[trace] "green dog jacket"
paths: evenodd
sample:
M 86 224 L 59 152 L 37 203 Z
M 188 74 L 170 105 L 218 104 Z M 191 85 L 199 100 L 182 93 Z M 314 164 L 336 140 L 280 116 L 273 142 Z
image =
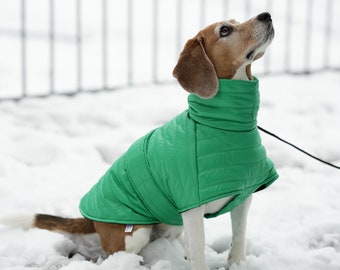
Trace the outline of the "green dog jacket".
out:
M 80 210 L 83 216 L 95 221 L 125 224 L 146 224 L 163 223 L 171 225 L 182 225 L 181 213 L 188 210 L 227 196 L 235 197 L 218 212 L 206 215 L 207 219 L 230 211 L 248 198 L 254 192 L 267 187 L 279 177 L 271 160 L 267 157 L 257 127 L 257 115 L 259 107 L 259 100 L 258 79 L 250 81 L 219 79 L 219 92 L 212 99 L 203 99 L 193 94 L 188 97 L 189 108 L 170 121 L 152 131 L 132 144 L 128 151 L 120 157 L 85 196 L 81 199 Z

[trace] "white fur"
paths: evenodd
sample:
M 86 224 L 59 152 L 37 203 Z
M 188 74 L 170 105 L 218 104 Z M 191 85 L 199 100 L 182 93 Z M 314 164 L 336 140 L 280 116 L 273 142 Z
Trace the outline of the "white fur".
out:
M 0 218 L 0 224 L 10 227 L 15 228 L 20 228 L 26 230 L 32 228 L 34 225 L 35 219 L 35 215 L 33 214 L 24 213 L 20 214 L 16 214 L 5 216 Z
M 247 218 L 248 212 L 252 199 L 252 194 L 244 203 L 238 206 L 231 211 L 232 231 L 232 245 L 231 250 L 229 254 L 228 261 L 228 265 L 229 267 L 233 264 L 241 261 L 246 259 L 245 255 L 246 249 L 245 236 L 246 232 Z
M 204 215 L 205 214 L 212 214 L 217 212 L 229 202 L 234 198 L 234 196 L 230 196 L 228 197 L 222 198 L 211 202 L 205 205 Z
M 234 80 L 240 80 L 249 81 L 249 79 L 246 73 L 246 66 L 250 64 L 252 62 L 250 61 L 243 64 L 243 65 L 238 68 L 236 72 L 232 78 Z
M 190 260 L 191 265 L 191 269 L 200 270 L 207 270 L 208 268 L 205 261 L 205 246 L 204 225 L 203 220 L 204 214 L 211 213 L 216 213 L 234 197 L 230 196 L 228 197 L 219 199 L 197 208 L 192 209 L 182 213 L 183 222 L 185 234 L 185 247 L 187 255 Z
M 212 211 L 216 212 L 220 209 L 221 203 L 230 201 L 233 197 L 227 197 L 197 208 L 192 209 L 182 213 L 186 244 L 187 255 L 190 260 L 191 268 L 193 270 L 207 270 L 209 269 L 205 261 L 205 246 L 204 225 L 203 218 L 205 213 Z M 245 259 L 245 235 L 248 211 L 251 201 L 252 196 L 250 196 L 244 203 L 235 208 L 231 211 L 232 227 L 233 236 L 232 239 L 232 243 L 233 243 L 228 260 L 228 265 L 230 266 L 234 263 L 239 263 L 240 261 Z
M 207 270 L 209 269 L 206 263 L 205 258 L 205 236 L 203 219 L 204 217 L 204 205 L 197 208 L 194 208 L 182 213 L 183 225 L 184 225 L 185 247 L 187 256 L 190 261 L 191 270 Z
M 126 236 L 125 239 L 125 248 L 126 252 L 134 253 L 138 253 L 150 240 L 151 229 L 146 228 L 142 228 L 140 229 L 139 229 L 132 234 L 132 236 Z

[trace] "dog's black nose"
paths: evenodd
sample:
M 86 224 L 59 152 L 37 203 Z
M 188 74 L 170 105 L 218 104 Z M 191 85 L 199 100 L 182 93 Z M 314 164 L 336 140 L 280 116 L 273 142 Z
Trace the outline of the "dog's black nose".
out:
M 270 13 L 266 12 L 259 14 L 257 17 L 258 20 L 261 21 L 266 22 L 270 22 L 272 21 Z

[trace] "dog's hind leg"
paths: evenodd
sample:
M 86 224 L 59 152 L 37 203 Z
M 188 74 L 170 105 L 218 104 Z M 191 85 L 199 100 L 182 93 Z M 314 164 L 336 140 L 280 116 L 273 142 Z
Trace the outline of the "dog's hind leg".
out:
M 150 235 L 152 230 L 152 226 L 150 225 L 140 225 L 129 235 L 125 236 L 125 251 L 133 253 L 139 253 L 143 247 L 145 247 L 150 241 Z
M 112 254 L 119 251 L 125 251 L 133 253 L 138 253 L 150 240 L 150 236 L 152 228 L 152 225 L 133 225 L 132 230 L 126 231 L 126 225 L 122 224 L 116 224 L 108 223 L 94 222 L 95 228 L 100 237 L 102 247 L 108 254 Z
M 245 260 L 245 251 L 246 247 L 245 238 L 248 211 L 252 200 L 252 194 L 247 200 L 237 207 L 231 211 L 232 229 L 232 247 L 228 259 L 228 264 L 229 268 L 234 263 L 238 264 L 240 261 Z

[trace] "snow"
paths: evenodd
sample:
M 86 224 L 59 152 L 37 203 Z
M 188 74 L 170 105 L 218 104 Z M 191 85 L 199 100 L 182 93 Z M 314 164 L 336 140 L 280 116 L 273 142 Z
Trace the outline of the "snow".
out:
M 17 213 L 45 213 L 75 217 L 80 216 L 78 205 L 80 199 L 105 171 L 129 146 L 136 139 L 186 109 L 186 93 L 176 84 L 146 86 L 95 94 L 84 94 L 73 97 L 51 97 L 43 100 L 35 99 L 0 104 L 0 209 L 1 217 Z M 270 270 L 274 269 L 327 270 L 340 269 L 340 172 L 313 160 L 267 135 L 263 134 L 261 138 L 281 177 L 270 188 L 255 195 L 250 211 L 247 232 L 247 260 L 238 266 L 232 266 L 231 270 Z M 335 72 L 325 72 L 307 76 L 278 75 L 260 78 L 261 107 L 258 121 L 260 125 L 307 150 L 333 163 L 340 164 L 339 132 L 340 128 L 338 101 L 340 97 L 338 86 L 340 82 L 339 74 Z M 84 237 L 68 237 L 60 234 L 37 229 L 22 230 L 0 226 L 0 269 L 93 269 L 97 270 L 116 269 L 150 269 L 154 270 L 189 269 L 188 263 L 184 258 L 184 252 L 179 242 L 159 239 L 145 247 L 139 255 L 121 252 L 105 258 L 101 252 L 98 239 L 95 235 Z M 206 221 L 206 259 L 211 269 L 221 269 L 226 266 L 226 259 L 231 245 L 231 228 L 228 214 Z M 77 246 L 80 254 L 67 258 Z M 92 257 L 93 261 L 86 261 L 84 255 Z

